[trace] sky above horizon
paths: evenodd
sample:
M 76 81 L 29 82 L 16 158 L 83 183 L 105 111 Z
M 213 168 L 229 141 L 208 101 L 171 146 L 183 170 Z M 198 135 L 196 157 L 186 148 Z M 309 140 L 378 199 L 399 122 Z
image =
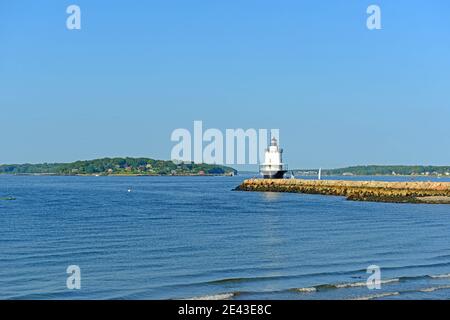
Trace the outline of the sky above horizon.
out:
M 31 1 L 0 1 L 0 130 L 1 138 L 0 163 L 67 162 L 104 157 L 125 156 L 169 159 L 174 142 L 170 140 L 171 132 L 179 127 L 193 130 L 193 121 L 201 120 L 205 128 L 279 129 L 286 162 L 293 168 L 332 168 L 363 164 L 450 165 L 450 80 L 450 4 L 447 0 L 349 1 L 254 0 L 92 1 Z M 379 4 L 382 14 L 382 30 L 367 30 L 367 6 Z M 68 30 L 66 9 L 71 3 L 81 7 L 81 30 Z

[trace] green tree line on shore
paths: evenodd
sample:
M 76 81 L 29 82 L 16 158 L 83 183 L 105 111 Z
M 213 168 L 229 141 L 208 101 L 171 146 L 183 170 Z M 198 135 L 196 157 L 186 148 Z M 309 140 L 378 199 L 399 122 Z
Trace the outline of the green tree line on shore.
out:
M 148 158 L 133 158 L 128 157 L 124 158 L 105 158 L 67 163 L 20 164 L 4 165 L 0 165 L 0 174 L 44 174 L 67 175 L 91 175 L 96 174 L 105 175 L 124 174 L 135 175 L 139 174 L 148 175 L 213 175 L 236 174 L 236 170 L 230 167 L 218 165 L 202 164 L 186 163 L 152 159 Z
M 344 168 L 330 169 L 322 169 L 322 175 L 345 175 L 349 174 L 362 176 L 367 175 L 367 176 L 374 175 L 450 175 L 450 166 L 422 166 L 418 165 L 414 166 L 396 165 L 391 166 L 389 165 L 370 165 L 366 166 L 353 166 Z M 319 169 L 314 169 L 310 170 L 295 170 L 299 172 L 304 172 L 317 173 Z

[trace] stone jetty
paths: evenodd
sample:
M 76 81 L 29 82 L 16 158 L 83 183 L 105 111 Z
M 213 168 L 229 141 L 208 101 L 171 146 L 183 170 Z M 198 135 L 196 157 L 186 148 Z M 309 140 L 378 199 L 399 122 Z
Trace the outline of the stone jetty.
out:
M 326 180 L 283 179 L 250 179 L 245 181 L 234 190 L 240 191 L 283 192 L 313 194 L 341 196 L 345 197 L 349 200 L 360 201 L 390 202 L 395 203 L 417 203 L 440 204 L 450 204 L 450 182 L 392 182 L 370 181 Z

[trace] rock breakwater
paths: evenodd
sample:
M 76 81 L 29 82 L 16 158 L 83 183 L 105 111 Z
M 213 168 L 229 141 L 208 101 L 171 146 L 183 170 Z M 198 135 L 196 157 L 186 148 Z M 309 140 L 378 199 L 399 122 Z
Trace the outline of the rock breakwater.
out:
M 354 201 L 370 201 L 381 202 L 404 203 L 450 204 L 450 182 L 392 182 L 370 181 L 319 180 L 289 179 L 283 179 L 279 180 L 271 179 L 250 179 L 245 181 L 234 190 L 243 191 L 276 192 L 284 192 L 327 195 L 342 196 Z

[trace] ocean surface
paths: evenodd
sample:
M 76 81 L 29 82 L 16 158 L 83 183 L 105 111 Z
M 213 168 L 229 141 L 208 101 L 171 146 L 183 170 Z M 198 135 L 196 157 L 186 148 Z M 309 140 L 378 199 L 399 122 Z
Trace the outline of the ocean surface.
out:
M 450 205 L 368 203 L 347 201 L 341 197 L 313 195 L 239 192 L 231 191 L 246 177 L 78 177 L 0 176 L 0 197 L 13 196 L 15 201 L 0 201 L 0 299 L 190 299 L 195 298 L 218 299 L 450 299 Z M 81 290 L 69 290 L 66 286 L 68 265 L 78 265 L 81 270 Z M 370 264 L 381 267 L 381 290 L 369 290 L 366 285 Z M 370 180 L 411 180 L 403 177 L 366 177 Z

